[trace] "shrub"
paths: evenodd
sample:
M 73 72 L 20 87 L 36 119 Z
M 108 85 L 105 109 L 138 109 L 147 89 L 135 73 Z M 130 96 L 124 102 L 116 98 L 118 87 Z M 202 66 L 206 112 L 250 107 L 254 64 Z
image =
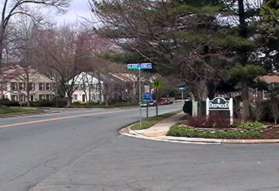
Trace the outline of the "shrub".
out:
M 211 114 L 210 115 L 208 118 L 204 117 L 192 117 L 186 122 L 189 126 L 201 128 L 229 128 L 230 126 L 230 120 L 228 116 L 224 116 L 226 115 L 219 112 L 216 112 Z
M 87 103 L 75 102 L 73 103 L 72 103 L 71 107 L 80 108 L 86 108 L 99 107 L 106 106 L 104 104 L 94 103 L 95 102 Z
M 185 101 L 183 106 L 183 110 L 185 114 L 186 113 L 190 115 L 192 115 L 192 101 Z
M 67 100 L 64 98 L 57 98 L 59 97 L 55 98 L 52 100 L 42 100 L 34 102 L 31 102 L 31 106 L 36 107 L 65 107 L 67 104 Z
M 261 130 L 265 128 L 264 124 L 263 124 L 259 122 L 245 122 L 243 123 L 239 123 L 241 124 L 237 125 L 237 128 L 249 130 Z
M 205 138 L 212 138 L 231 139 L 250 139 L 261 138 L 262 136 L 261 132 L 259 131 L 253 130 L 249 130 L 243 131 L 239 130 L 223 131 L 224 130 L 210 131 L 201 130 L 190 128 L 185 127 L 177 125 L 170 129 L 167 135 L 169 136 L 184 137 L 189 137 L 196 138 L 194 137 Z
M 54 107 L 55 106 L 55 102 L 52 100 L 42 100 L 35 102 L 31 102 L 31 104 L 30 105 L 34 107 Z
M 65 107 L 67 104 L 67 98 L 63 98 L 58 97 L 54 98 L 54 100 L 53 100 L 55 104 L 55 107 Z
M 1 99 L 0 101 L 0 105 L 9 106 L 7 107 L 12 106 L 20 106 L 19 102 L 15 101 L 11 101 L 8 99 Z

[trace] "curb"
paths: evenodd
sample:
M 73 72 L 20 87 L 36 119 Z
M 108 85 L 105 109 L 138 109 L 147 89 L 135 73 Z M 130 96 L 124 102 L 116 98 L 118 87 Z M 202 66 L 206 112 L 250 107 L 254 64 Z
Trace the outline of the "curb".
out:
M 142 139 L 155 141 L 159 141 L 176 143 L 193 144 L 275 144 L 279 143 L 279 139 L 217 139 L 197 138 L 177 137 L 170 136 L 150 137 L 145 136 L 135 130 L 130 130 L 131 125 L 122 129 L 118 132 L 122 135 Z

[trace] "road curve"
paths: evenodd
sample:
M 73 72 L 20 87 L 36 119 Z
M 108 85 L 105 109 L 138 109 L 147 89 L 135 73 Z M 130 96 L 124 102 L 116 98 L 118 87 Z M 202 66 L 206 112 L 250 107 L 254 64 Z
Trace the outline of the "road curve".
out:
M 6 118 L 0 119 L 0 191 L 24 191 L 28 190 L 51 175 L 71 164 L 93 148 L 97 148 L 103 144 L 118 137 L 117 130 L 121 127 L 134 121 L 138 120 L 138 108 L 118 108 L 114 109 L 79 109 L 71 111 L 41 115 L 36 115 L 30 116 Z M 178 110 L 182 106 L 178 105 L 167 106 L 162 108 L 160 112 L 165 112 Z M 151 114 L 155 114 L 153 108 Z
M 279 190 L 279 185 L 278 181 L 279 173 L 278 163 L 279 159 L 278 145 L 193 145 L 147 141 L 121 136 L 116 132 L 119 128 L 138 119 L 138 113 L 136 108 L 128 109 L 98 109 L 86 110 L 41 116 L 35 116 L 15 118 L 0 119 L 0 140 L 0 191 L 7 191 L 132 191 L 183 191 L 188 190 L 207 191 L 233 191 L 237 190 L 252 191 Z M 177 110 L 181 105 L 164 106 L 160 111 L 165 112 Z

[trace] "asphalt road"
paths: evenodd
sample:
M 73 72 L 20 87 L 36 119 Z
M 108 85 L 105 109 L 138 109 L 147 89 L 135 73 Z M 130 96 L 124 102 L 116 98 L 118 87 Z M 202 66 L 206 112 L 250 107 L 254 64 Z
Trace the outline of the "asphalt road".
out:
M 100 109 L 84 110 L 26 117 L 0 119 L 0 191 L 25 191 L 29 190 L 36 191 L 169 191 L 208 191 L 265 191 L 279 191 L 279 158 L 278 145 L 193 145 L 173 143 L 155 142 L 131 138 L 119 135 L 116 131 L 121 127 L 137 120 L 138 112 L 134 107 L 129 109 Z M 161 112 L 170 112 L 178 109 L 182 105 L 172 105 L 161 108 Z

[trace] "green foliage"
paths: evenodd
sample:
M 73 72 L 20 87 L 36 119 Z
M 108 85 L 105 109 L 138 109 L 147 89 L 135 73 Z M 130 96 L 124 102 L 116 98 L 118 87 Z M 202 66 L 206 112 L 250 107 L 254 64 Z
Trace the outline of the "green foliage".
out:
M 41 111 L 36 108 L 32 108 L 18 107 L 0 107 L 0 117 L 9 116 L 17 115 L 28 114 L 33 114 L 38 113 Z
M 220 130 L 203 130 L 191 128 L 183 127 L 184 126 L 174 125 L 169 131 L 167 135 L 170 136 L 183 137 L 202 138 L 208 138 L 227 139 L 251 139 L 260 138 L 262 137 L 261 132 L 253 129 L 251 130 L 242 130 L 244 131 L 238 130 L 226 130 L 228 131 Z
M 234 35 L 230 34 L 226 34 L 217 33 L 217 31 L 214 35 L 210 34 L 203 33 L 187 32 L 180 31 L 175 33 L 176 37 L 182 41 L 180 42 L 183 42 L 201 44 L 203 43 L 210 44 L 210 46 L 233 50 L 249 50 L 255 47 L 256 47 L 255 43 L 252 41 L 248 39 Z
M 274 68 L 279 69 L 279 63 L 278 65 L 279 57 L 279 53 L 278 55 L 279 47 L 279 0 L 268 0 L 264 5 L 261 10 L 260 21 L 258 22 L 257 29 L 258 29 L 257 42 L 260 49 L 266 54 L 263 60 L 264 64 L 268 66 L 265 67 L 271 70 L 270 71 L 274 70 Z M 278 52 L 275 54 L 273 53 Z
M 163 75 L 175 75 L 182 80 L 188 82 L 194 96 L 198 97 L 203 94 L 203 90 L 208 89 L 213 90 L 210 94 L 214 91 L 208 84 L 213 84 L 215 85 L 227 78 L 226 74 L 228 70 L 234 80 L 238 82 L 249 81 L 249 84 L 245 84 L 247 88 L 253 81 L 255 77 L 265 72 L 258 66 L 246 65 L 251 62 L 251 52 L 256 52 L 255 38 L 256 38 L 254 27 L 255 20 L 250 15 L 257 16 L 257 9 L 249 7 L 240 14 L 240 10 L 236 3 L 219 0 L 186 0 L 164 1 L 144 1 L 146 0 L 134 1 L 127 0 L 119 1 L 103 1 L 95 8 L 99 11 L 98 14 L 104 22 L 104 30 L 108 37 L 115 39 L 119 39 L 119 33 L 122 39 L 129 39 L 121 45 L 123 49 L 129 52 L 135 51 L 146 58 L 150 59 L 156 66 L 157 72 Z M 218 18 L 223 18 L 229 15 L 235 17 L 241 17 L 242 22 L 238 25 L 221 25 Z M 128 56 L 112 56 L 110 59 L 127 63 L 132 60 L 145 60 L 141 57 L 135 59 Z M 204 88 L 197 88 L 202 81 L 205 85 Z M 234 65 L 241 64 L 241 65 L 231 69 Z M 272 28 L 270 24 L 268 27 Z
M 212 5 L 200 6 L 194 6 L 187 4 L 177 5 L 172 11 L 172 14 L 179 14 L 177 15 L 184 14 L 198 14 L 203 15 L 214 16 L 218 14 L 224 8 L 221 6 Z
M 143 57 L 136 53 L 129 52 L 126 52 L 122 53 L 108 53 L 101 55 L 100 56 L 100 57 L 113 62 L 127 64 L 131 63 L 135 63 L 146 62 L 146 61 Z
M 3 106 L 20 106 L 19 102 L 15 101 L 11 101 L 8 99 L 0 99 L 0 107 Z
M 260 66 L 256 65 L 244 65 L 246 66 L 240 65 L 238 65 L 236 66 L 230 70 L 230 74 L 231 78 L 237 81 L 243 82 L 247 82 L 247 83 L 251 82 L 257 77 L 264 74 L 265 73 L 264 69 Z
M 239 123 L 241 124 L 237 125 L 237 128 L 248 130 L 263 130 L 265 128 L 264 124 L 263 124 L 259 122 L 245 122 L 243 123 Z
M 221 47 L 228 48 L 234 50 L 249 50 L 255 47 L 255 45 L 252 41 L 245 38 L 233 35 L 224 35 L 226 36 L 221 36 L 218 38 L 214 38 L 213 41 L 214 41 Z
M 279 15 L 279 0 L 269 0 L 262 9 L 261 11 L 261 15 L 264 22 L 261 23 L 263 28 L 266 30 L 266 33 L 269 33 L 271 38 L 273 38 L 276 40 L 278 40 L 279 38 L 278 34 L 279 30 L 279 19 L 278 21 Z

